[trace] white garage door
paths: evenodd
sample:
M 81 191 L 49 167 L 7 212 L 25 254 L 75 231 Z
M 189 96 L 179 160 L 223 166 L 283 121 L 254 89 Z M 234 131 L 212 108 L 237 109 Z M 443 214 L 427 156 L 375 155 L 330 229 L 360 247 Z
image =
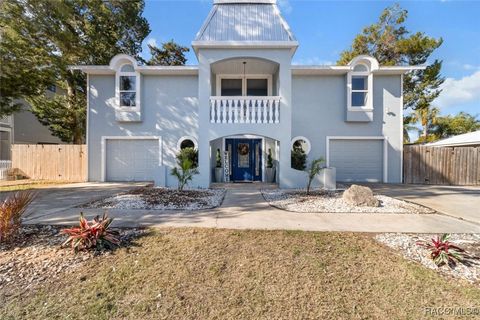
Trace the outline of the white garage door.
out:
M 336 168 L 337 181 L 354 182 L 383 182 L 383 140 L 351 140 L 330 140 L 330 147 L 329 156 L 330 160 L 329 165 Z
M 159 170 L 159 139 L 136 139 L 124 140 L 112 139 L 106 141 L 106 181 L 149 181 L 154 180 L 155 172 Z

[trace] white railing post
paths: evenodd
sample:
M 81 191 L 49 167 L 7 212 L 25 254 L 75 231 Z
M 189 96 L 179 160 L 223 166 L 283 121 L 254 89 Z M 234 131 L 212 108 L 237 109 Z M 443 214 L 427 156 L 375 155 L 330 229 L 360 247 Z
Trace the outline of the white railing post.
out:
M 268 100 L 269 115 L 268 119 L 268 123 L 273 123 L 273 108 L 272 106 L 273 102 L 272 100 Z
M 274 123 L 279 123 L 279 102 L 281 101 L 277 100 L 274 100 L 275 106 L 275 114 Z
M 232 118 L 232 104 L 233 104 L 235 100 L 233 99 L 231 100 L 229 100 L 228 107 L 228 123 L 233 123 Z
M 250 123 L 250 100 L 243 100 L 245 101 L 246 109 L 246 121 L 244 122 L 249 123 Z
M 216 100 L 212 99 L 211 99 L 210 104 L 210 122 L 213 123 L 215 122 L 215 108 Z
M 221 100 L 222 102 L 222 119 L 221 123 L 226 123 L 227 109 L 227 100 Z
M 240 123 L 244 123 L 245 121 L 245 101 L 243 100 L 239 100 L 240 112 Z
M 234 123 L 238 123 L 238 117 L 239 111 L 238 113 L 239 108 L 238 107 L 240 100 L 235 100 L 234 104 L 233 108 L 234 106 Z

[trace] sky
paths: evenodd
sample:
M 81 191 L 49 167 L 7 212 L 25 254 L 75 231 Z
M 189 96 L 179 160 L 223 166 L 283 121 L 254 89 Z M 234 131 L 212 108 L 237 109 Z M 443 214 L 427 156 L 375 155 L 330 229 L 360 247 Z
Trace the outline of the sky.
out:
M 441 95 L 433 104 L 440 108 L 442 114 L 455 114 L 461 111 L 465 111 L 475 115 L 480 113 L 480 0 L 472 1 L 437 0 L 435 1 L 397 1 L 401 7 L 407 9 L 409 14 L 406 24 L 407 29 L 412 32 L 421 31 L 432 37 L 443 38 L 444 42 L 431 56 L 431 62 L 435 59 L 443 60 L 442 75 L 446 78 Z M 293 64 L 335 64 L 341 52 L 350 46 L 353 39 L 363 28 L 377 21 L 382 10 L 386 7 L 394 4 L 394 1 L 331 1 L 309 0 L 277 0 L 282 14 L 299 42 L 299 47 L 293 59 Z M 191 43 L 207 16 L 212 6 L 212 0 L 146 0 L 144 15 L 150 23 L 151 32 L 144 42 L 144 57 L 148 57 L 147 43 L 160 44 L 171 39 L 180 44 L 191 48 Z M 198 64 L 194 52 L 190 50 L 187 64 Z

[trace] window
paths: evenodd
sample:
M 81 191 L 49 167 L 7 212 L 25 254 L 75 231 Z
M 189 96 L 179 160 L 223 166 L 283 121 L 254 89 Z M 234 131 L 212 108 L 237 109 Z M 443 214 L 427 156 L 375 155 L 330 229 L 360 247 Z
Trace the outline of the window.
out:
M 120 68 L 120 72 L 118 72 L 118 87 L 119 107 L 126 108 L 133 108 L 137 107 L 138 101 L 137 97 L 138 83 L 137 75 L 132 65 L 130 64 L 125 64 Z
M 369 68 L 365 65 L 360 63 L 355 65 L 352 71 L 348 73 L 348 107 L 351 111 L 362 110 L 369 109 L 367 110 L 373 109 L 371 88 L 373 81 L 372 75 L 369 71 Z
M 190 136 L 184 136 L 178 140 L 177 147 L 178 150 L 182 150 L 186 148 L 190 148 L 197 149 L 197 140 L 194 138 Z
M 366 107 L 367 105 L 368 99 L 368 76 L 352 76 L 352 107 Z
M 221 82 L 221 95 L 224 96 L 242 96 L 242 79 L 222 79 Z
M 247 79 L 247 96 L 268 96 L 268 80 L 266 79 Z
M 292 139 L 291 152 L 291 168 L 298 170 L 305 170 L 307 162 L 307 155 L 311 149 L 311 145 L 308 139 L 304 137 L 299 136 Z
M 217 95 L 226 96 L 270 96 L 272 93 L 272 75 L 247 75 L 243 78 L 238 75 L 217 75 Z

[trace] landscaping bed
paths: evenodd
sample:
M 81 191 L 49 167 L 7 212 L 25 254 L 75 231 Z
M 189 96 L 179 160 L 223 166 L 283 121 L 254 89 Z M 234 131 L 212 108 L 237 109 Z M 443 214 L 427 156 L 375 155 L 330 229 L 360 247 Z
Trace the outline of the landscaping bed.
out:
M 434 234 L 411 234 L 389 233 L 376 235 L 375 239 L 380 242 L 397 251 L 407 259 L 418 262 L 428 268 L 433 269 L 443 274 L 457 278 L 461 278 L 480 286 L 480 260 L 473 260 L 467 264 L 458 263 L 454 266 L 450 266 L 446 264 L 438 267 L 429 256 L 430 252 L 425 248 L 416 244 L 420 240 L 429 240 L 438 236 Z M 449 241 L 465 250 L 473 256 L 480 257 L 480 234 L 451 234 Z
M 0 303 L 3 299 L 2 296 L 7 296 L 13 292 L 20 293 L 31 289 L 39 285 L 48 285 L 57 282 L 64 274 L 73 273 L 86 262 L 97 255 L 108 255 L 111 251 L 98 252 L 86 251 L 82 251 L 75 254 L 70 247 L 62 248 L 61 246 L 68 236 L 60 234 L 60 227 L 46 226 L 22 226 L 19 231 L 18 235 L 8 243 L 0 243 Z M 142 229 L 120 229 L 120 239 L 122 244 L 126 244 L 134 237 L 144 232 Z
M 177 210 L 195 210 L 215 208 L 221 205 L 226 191 L 223 189 L 207 189 L 179 190 L 167 188 L 147 187 L 135 189 L 129 192 L 120 194 L 91 202 L 79 207 L 86 208 L 121 209 Z
M 53 282 L 45 278 L 43 285 L 27 290 L 1 287 L 0 318 L 6 319 L 250 319 L 427 319 L 426 309 L 434 307 L 477 307 L 480 300 L 480 289 L 467 282 L 445 277 L 434 271 L 405 259 L 377 241 L 369 234 L 314 232 L 229 230 L 184 228 L 154 230 L 134 240 L 130 246 L 119 248 L 112 254 L 90 258 L 76 267 L 74 272 L 61 273 Z
M 268 190 L 261 190 L 264 198 L 271 206 L 288 211 L 308 213 L 381 213 L 404 214 L 423 214 L 434 213 L 434 210 L 418 205 L 386 196 L 382 195 L 374 195 L 380 202 L 380 207 L 375 207 L 355 206 L 348 203 L 342 198 L 343 190 L 330 191 L 324 190 L 319 190 L 311 191 L 308 196 L 304 190 L 282 190 L 278 189 Z

